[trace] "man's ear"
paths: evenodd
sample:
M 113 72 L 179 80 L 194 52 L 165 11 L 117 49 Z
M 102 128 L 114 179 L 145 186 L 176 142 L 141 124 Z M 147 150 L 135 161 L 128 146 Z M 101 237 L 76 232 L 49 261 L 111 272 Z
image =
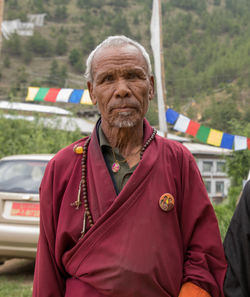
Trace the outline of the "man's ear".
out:
M 149 100 L 152 100 L 154 96 L 154 76 L 150 76 L 149 80 L 150 79 L 149 97 Z
M 90 97 L 93 104 L 94 105 L 98 104 L 97 103 L 97 100 L 94 94 L 93 87 L 93 86 L 92 82 L 88 81 L 87 84 L 89 92 Z

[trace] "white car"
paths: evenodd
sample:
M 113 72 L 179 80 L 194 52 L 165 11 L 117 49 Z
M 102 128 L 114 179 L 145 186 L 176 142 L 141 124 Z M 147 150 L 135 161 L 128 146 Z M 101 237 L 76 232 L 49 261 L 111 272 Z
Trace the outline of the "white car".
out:
M 0 263 L 7 259 L 19 257 L 24 258 L 35 258 L 38 238 L 39 234 L 39 218 L 40 214 L 39 195 L 39 188 L 47 163 L 54 155 L 48 155 L 39 154 L 35 155 L 18 155 L 5 157 L 0 160 Z

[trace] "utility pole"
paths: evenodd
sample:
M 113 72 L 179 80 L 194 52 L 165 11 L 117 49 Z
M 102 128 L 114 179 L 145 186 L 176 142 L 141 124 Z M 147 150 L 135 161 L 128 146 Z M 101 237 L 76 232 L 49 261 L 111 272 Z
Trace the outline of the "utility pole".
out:
M 1 56 L 2 44 L 2 26 L 4 11 L 4 0 L 0 0 L 0 54 Z
M 165 69 L 164 56 L 163 45 L 162 28 L 162 7 L 161 0 L 159 0 L 159 13 L 160 31 L 160 51 L 161 67 L 161 71 L 162 87 L 163 99 L 165 107 L 165 111 L 166 110 L 166 106 L 167 96 L 165 82 Z M 168 138 L 167 137 L 167 128 L 166 130 L 164 133 L 164 137 Z M 165 126 L 167 127 L 167 125 Z
M 165 112 L 166 114 L 166 105 L 165 107 L 166 97 L 165 79 L 164 68 L 164 60 L 162 40 L 162 21 L 161 4 L 161 0 L 153 0 L 152 13 L 150 29 L 151 29 L 151 45 L 153 53 L 154 59 L 154 65 L 156 82 L 157 98 L 158 107 L 159 127 L 160 131 L 167 137 L 167 126 Z

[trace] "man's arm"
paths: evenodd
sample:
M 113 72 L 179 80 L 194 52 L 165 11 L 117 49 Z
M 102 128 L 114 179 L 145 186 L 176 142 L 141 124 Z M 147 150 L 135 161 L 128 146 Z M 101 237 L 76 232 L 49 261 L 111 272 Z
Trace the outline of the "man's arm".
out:
M 226 269 L 226 263 L 217 220 L 214 211 L 213 207 L 209 199 L 199 171 L 194 158 L 190 155 L 188 159 L 183 158 L 182 171 L 182 197 L 181 214 L 180 218 L 184 247 L 184 272 L 183 283 L 191 283 L 199 287 L 214 297 L 223 297 L 223 285 Z M 185 293 L 185 290 L 186 284 L 183 288 Z
M 33 297 L 63 297 L 65 290 L 65 281 L 61 271 L 57 265 L 55 258 L 55 242 L 56 234 L 55 236 L 56 217 L 53 208 L 54 204 L 53 200 L 53 196 L 55 192 L 53 188 L 53 180 L 54 182 L 53 173 L 53 163 L 51 162 L 47 166 L 40 190 L 40 234 L 36 259 L 35 271 L 33 289 Z

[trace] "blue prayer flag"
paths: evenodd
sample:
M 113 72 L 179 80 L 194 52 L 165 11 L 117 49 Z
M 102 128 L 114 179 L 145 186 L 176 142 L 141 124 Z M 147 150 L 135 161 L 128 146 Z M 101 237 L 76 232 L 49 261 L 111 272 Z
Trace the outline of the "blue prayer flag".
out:
M 69 103 L 80 103 L 83 93 L 84 90 L 79 89 L 75 89 L 72 93 L 69 99 Z
M 220 147 L 230 149 L 234 148 L 233 147 L 234 139 L 234 135 L 229 134 L 225 133 L 223 133 L 222 139 Z
M 174 124 L 178 118 L 179 117 L 179 113 L 175 111 L 170 108 L 168 108 L 166 112 L 166 118 L 167 122 L 171 123 L 169 124 Z

